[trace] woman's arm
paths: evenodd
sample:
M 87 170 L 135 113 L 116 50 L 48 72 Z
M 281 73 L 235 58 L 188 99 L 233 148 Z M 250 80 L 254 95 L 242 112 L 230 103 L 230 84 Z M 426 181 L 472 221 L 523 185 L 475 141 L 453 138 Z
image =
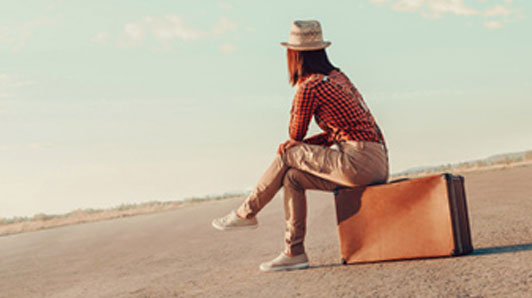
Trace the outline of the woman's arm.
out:
M 310 84 L 304 84 L 299 87 L 297 91 L 293 101 L 292 106 L 290 113 L 290 117 L 289 132 L 290 138 L 296 141 L 302 141 L 306 134 L 308 129 L 308 127 L 317 106 L 317 101 L 314 92 L 313 88 L 311 88 Z
M 329 138 L 328 134 L 325 132 L 318 134 L 303 140 L 304 143 L 309 144 L 322 145 L 326 146 L 330 146 L 334 143 L 330 141 Z

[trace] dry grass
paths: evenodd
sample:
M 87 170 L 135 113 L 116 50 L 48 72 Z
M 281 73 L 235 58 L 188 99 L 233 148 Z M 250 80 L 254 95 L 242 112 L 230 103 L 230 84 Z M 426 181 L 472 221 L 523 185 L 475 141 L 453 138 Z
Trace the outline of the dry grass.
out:
M 37 214 L 32 217 L 16 217 L 0 219 L 0 236 L 15 234 L 62 226 L 110 219 L 145 214 L 166 211 L 206 201 L 218 200 L 244 196 L 246 193 L 231 193 L 217 196 L 212 196 L 200 198 L 192 198 L 182 201 L 175 201 L 163 202 L 155 201 L 138 204 L 125 204 L 109 209 L 81 209 L 75 210 L 66 214 L 57 215 L 53 215 L 41 213 Z
M 532 151 L 526 151 L 517 153 L 499 155 L 484 159 L 465 162 L 454 164 L 449 164 L 425 168 L 418 170 L 409 170 L 391 175 L 395 179 L 409 177 L 417 177 L 447 172 L 448 173 L 461 173 L 507 168 L 532 164 Z
M 459 175 L 471 172 L 487 171 L 501 169 L 507 169 L 517 167 L 532 165 L 532 161 L 521 161 L 523 162 L 518 162 L 506 164 L 497 164 L 481 166 L 452 167 L 436 168 L 424 171 L 418 171 L 413 173 L 393 175 L 391 180 L 401 179 L 406 178 L 416 178 L 431 175 L 435 175 L 444 173 L 448 173 L 455 174 Z

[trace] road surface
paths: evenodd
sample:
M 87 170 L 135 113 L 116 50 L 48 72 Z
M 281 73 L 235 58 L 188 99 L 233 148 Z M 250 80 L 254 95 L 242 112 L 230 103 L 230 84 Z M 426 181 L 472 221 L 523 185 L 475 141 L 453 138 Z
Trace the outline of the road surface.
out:
M 259 228 L 255 230 L 223 232 L 213 229 L 210 224 L 212 218 L 223 215 L 239 204 L 242 199 L 233 199 L 205 202 L 166 212 L 62 227 L 52 229 L 0 237 L 0 297 L 263 297 L 532 297 L 532 165 L 465 174 L 473 243 L 476 250 L 472 256 L 340 266 L 338 239 L 332 193 L 308 192 L 308 228 L 306 245 L 311 267 L 306 270 L 272 273 L 259 272 L 259 263 L 275 258 L 283 248 L 284 220 L 281 197 L 276 197 L 259 215 Z

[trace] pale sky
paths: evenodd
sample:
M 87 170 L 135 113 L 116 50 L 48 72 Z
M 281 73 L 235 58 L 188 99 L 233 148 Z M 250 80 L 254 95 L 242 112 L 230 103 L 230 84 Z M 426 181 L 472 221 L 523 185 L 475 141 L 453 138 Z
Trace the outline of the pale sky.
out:
M 322 24 L 325 39 L 333 42 L 328 51 L 331 61 L 348 75 L 363 95 L 384 133 L 389 146 L 392 173 L 414 167 L 460 162 L 500 153 L 532 149 L 532 75 L 531 2 L 522 0 L 479 0 L 235 1 L 25 1 L 18 0 L 0 3 L 0 217 L 29 216 L 39 212 L 62 213 L 78 208 L 104 208 L 126 203 L 173 200 L 250 189 L 273 159 L 278 145 L 287 139 L 289 110 L 294 91 L 288 84 L 285 51 L 278 43 L 287 40 L 291 21 L 299 19 L 318 19 Z

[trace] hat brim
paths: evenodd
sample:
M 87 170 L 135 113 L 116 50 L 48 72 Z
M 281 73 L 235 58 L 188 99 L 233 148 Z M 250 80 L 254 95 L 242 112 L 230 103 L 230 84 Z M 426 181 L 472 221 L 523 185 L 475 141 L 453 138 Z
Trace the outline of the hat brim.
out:
M 295 50 L 304 51 L 308 51 L 315 50 L 324 49 L 331 45 L 331 42 L 327 41 L 323 42 L 320 42 L 315 44 L 297 45 L 290 44 L 286 42 L 281 42 L 281 45 L 286 48 Z

